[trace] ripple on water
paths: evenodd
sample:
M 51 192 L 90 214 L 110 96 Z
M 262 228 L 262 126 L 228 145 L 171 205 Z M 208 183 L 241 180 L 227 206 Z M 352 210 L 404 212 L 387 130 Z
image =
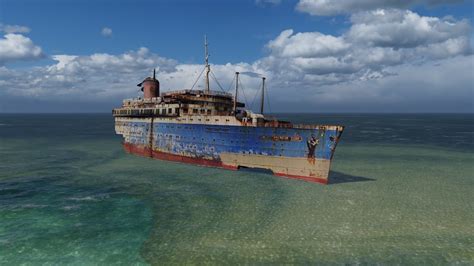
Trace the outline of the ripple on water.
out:
M 335 157 L 331 185 L 325 186 L 285 179 L 259 173 L 226 171 L 158 161 L 127 155 L 121 150 L 120 139 L 113 136 L 112 120 L 106 115 L 102 118 L 60 116 L 46 119 L 48 129 L 39 127 L 41 119 L 15 119 L 10 123 L 23 123 L 32 128 L 28 135 L 12 126 L 0 132 L 0 137 L 8 138 L 1 146 L 0 176 L 0 265 L 33 264 L 186 264 L 354 264 L 474 264 L 474 235 L 472 230 L 473 174 L 471 134 L 455 134 L 470 131 L 469 126 L 453 128 L 453 119 L 434 116 L 428 119 L 399 121 L 401 117 L 364 115 L 349 117 L 344 115 L 320 117 L 296 115 L 287 119 L 297 122 L 331 122 L 335 119 L 348 126 Z M 431 125 L 432 131 L 424 130 L 423 123 Z M 459 138 L 443 137 L 465 135 Z
M 112 264 L 117 263 L 130 264 L 144 262 L 139 256 L 138 251 L 147 234 L 147 227 L 149 227 L 151 216 L 148 208 L 142 201 L 123 194 L 119 197 L 110 196 L 102 187 L 87 187 L 77 184 L 77 180 L 62 180 L 47 178 L 41 181 L 41 177 L 29 178 L 29 182 L 23 182 L 0 181 L 0 188 L 4 183 L 11 188 L 6 193 L 0 194 L 0 228 L 8 228 L 0 231 L 0 264 L 14 264 L 29 263 L 36 264 L 39 258 L 52 262 L 91 264 L 101 263 Z M 36 192 L 24 196 L 25 191 L 31 190 Z

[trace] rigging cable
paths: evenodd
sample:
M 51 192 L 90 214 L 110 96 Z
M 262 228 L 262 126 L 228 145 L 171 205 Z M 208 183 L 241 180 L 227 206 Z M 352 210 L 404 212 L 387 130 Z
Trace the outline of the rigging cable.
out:
M 234 77 L 231 82 L 228 89 L 226 90 L 227 94 L 232 88 L 233 83 L 234 85 L 235 78 L 235 74 Z
M 214 74 L 212 70 L 209 72 L 211 73 L 211 77 L 215 80 L 220 89 L 224 92 L 226 91 L 222 88 L 222 87 Z
M 255 93 L 255 95 L 251 104 L 249 107 L 250 108 L 252 108 L 253 107 L 258 94 L 259 94 L 260 89 L 259 91 L 258 89 Z
M 241 83 L 240 75 L 239 77 L 239 83 L 242 89 L 243 90 L 241 90 L 245 100 L 246 104 L 248 104 L 248 102 L 245 94 L 245 90 L 242 81 Z
M 206 68 L 205 66 L 195 81 L 190 90 L 193 90 L 194 87 L 199 80 L 203 73 Z
M 265 90 L 266 99 L 267 101 L 268 109 L 270 114 L 272 113 L 271 110 L 269 97 L 268 93 L 268 90 L 269 89 Z M 268 88 L 268 86 L 266 87 Z

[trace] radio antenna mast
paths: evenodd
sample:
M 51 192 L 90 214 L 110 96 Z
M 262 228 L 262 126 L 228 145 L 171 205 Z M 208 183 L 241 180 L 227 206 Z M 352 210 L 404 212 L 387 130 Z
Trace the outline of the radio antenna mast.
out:
M 238 85 L 239 79 L 239 74 L 240 74 L 239 72 L 235 72 L 236 76 L 236 81 L 235 90 L 234 99 L 233 108 L 234 116 L 237 112 L 237 107 L 238 93 L 238 89 L 239 83 Z
M 262 84 L 261 99 L 260 113 L 263 115 L 264 107 L 264 100 L 265 84 L 265 79 L 267 78 L 263 77 L 262 78 Z
M 209 61 L 208 46 L 207 37 L 205 34 L 205 58 L 206 76 L 206 92 L 209 93 L 210 91 L 210 85 L 209 78 L 210 68 Z

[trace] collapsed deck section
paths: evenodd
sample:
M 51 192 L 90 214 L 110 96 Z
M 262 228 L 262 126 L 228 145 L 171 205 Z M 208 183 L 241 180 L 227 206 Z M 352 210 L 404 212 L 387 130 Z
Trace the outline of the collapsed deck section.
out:
M 244 167 L 269 169 L 276 175 L 323 183 L 327 183 L 331 160 L 343 128 L 339 126 L 316 126 L 287 128 L 283 127 L 258 127 L 237 125 L 233 123 L 227 124 L 197 124 L 189 123 L 182 119 L 171 119 L 165 120 L 152 117 L 147 118 L 127 117 L 116 117 L 116 132 L 124 136 L 124 147 L 129 152 L 153 158 L 232 169 Z M 222 121 L 226 121 L 225 116 Z

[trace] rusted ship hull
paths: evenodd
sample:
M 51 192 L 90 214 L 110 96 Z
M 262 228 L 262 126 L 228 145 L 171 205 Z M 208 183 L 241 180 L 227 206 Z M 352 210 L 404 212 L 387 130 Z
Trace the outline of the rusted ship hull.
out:
M 113 109 L 112 113 L 115 118 L 115 132 L 123 136 L 125 149 L 131 153 L 154 158 L 231 169 L 238 169 L 242 167 L 269 169 L 276 175 L 327 184 L 331 161 L 344 127 L 335 125 L 294 125 L 290 122 L 278 120 L 264 115 L 265 91 L 265 77 L 261 76 L 262 84 L 260 92 L 260 109 L 258 114 L 245 108 L 245 103 L 239 101 L 240 72 L 235 72 L 234 84 L 236 89 L 233 95 L 224 91 L 216 78 L 216 82 L 222 91 L 211 90 L 209 77 L 212 73 L 210 69 L 207 39 L 205 37 L 205 67 L 191 88 L 160 93 L 160 83 L 156 77 L 156 71 L 137 85 L 143 92 L 143 98 L 124 99 L 121 107 Z M 192 90 L 205 69 L 205 90 Z
M 236 170 L 242 167 L 267 169 L 272 171 L 275 175 L 280 176 L 327 184 L 330 167 L 336 146 L 343 130 L 341 126 L 301 126 L 281 127 L 263 126 L 259 127 L 211 122 L 207 123 L 191 123 L 185 119 L 126 117 L 116 117 L 116 132 L 124 137 L 123 145 L 126 151 L 138 155 L 164 160 L 180 162 Z M 192 120 L 201 120 L 196 117 Z

